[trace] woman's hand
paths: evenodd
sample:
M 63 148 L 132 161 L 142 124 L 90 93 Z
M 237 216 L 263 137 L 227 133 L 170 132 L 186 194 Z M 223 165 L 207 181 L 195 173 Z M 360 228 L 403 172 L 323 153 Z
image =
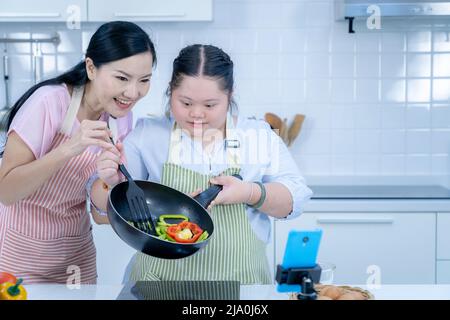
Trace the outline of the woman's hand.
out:
M 90 146 L 96 146 L 100 147 L 104 149 L 113 149 L 114 147 L 109 140 L 111 133 L 107 126 L 106 122 L 100 121 L 83 120 L 80 125 L 78 132 L 67 142 L 61 145 L 61 149 L 65 155 L 69 158 L 71 158 L 80 154 L 85 151 L 86 148 Z
M 210 207 L 220 204 L 227 204 L 246 203 L 249 199 L 251 195 L 251 190 L 252 188 L 251 183 L 243 181 L 235 177 L 231 176 L 218 176 L 209 180 L 213 184 L 222 185 L 223 189 L 211 203 Z
M 122 143 L 118 142 L 113 148 L 103 150 L 97 159 L 96 164 L 97 172 L 100 179 L 104 182 L 110 186 L 114 186 L 119 183 L 123 180 L 123 175 L 118 171 L 119 164 L 125 163 L 124 152 L 124 148 Z

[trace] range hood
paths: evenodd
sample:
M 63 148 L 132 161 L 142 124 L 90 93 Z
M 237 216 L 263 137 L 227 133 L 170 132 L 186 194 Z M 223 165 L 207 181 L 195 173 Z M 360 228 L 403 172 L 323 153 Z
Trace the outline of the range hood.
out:
M 419 17 L 442 16 L 450 16 L 450 0 L 370 0 L 335 0 L 335 8 L 336 18 L 339 20 L 346 18 L 362 18 L 371 16 L 374 11 L 368 10 L 370 6 L 375 5 L 379 8 L 381 17 Z

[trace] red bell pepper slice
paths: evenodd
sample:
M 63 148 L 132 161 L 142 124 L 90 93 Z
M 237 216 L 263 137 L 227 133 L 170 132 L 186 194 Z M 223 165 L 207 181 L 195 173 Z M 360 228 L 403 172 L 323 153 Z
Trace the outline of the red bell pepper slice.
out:
M 17 278 L 13 275 L 9 273 L 5 272 L 0 272 L 0 284 L 8 282 L 15 284 L 17 282 Z
M 203 230 L 196 224 L 191 222 L 185 221 L 182 222 L 178 224 L 169 226 L 166 230 L 166 233 L 177 242 L 182 243 L 193 243 L 197 241 L 197 240 L 203 232 Z M 184 231 L 185 233 L 185 229 L 189 229 L 192 234 L 192 237 L 188 238 L 183 238 L 182 235 Z

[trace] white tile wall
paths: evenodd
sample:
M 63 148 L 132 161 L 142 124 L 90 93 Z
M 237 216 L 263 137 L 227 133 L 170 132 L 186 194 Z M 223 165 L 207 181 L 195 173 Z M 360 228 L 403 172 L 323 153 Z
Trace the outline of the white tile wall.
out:
M 434 78 L 432 81 L 433 90 L 432 101 L 435 102 L 448 102 L 450 99 L 450 89 L 449 91 L 450 85 L 450 79 L 438 79 Z
M 266 111 L 276 112 L 290 120 L 295 113 L 304 113 L 306 117 L 302 133 L 290 149 L 305 175 L 438 175 L 449 174 L 450 132 L 450 23 L 435 25 L 431 22 L 391 21 L 384 23 L 381 30 L 367 30 L 364 23 L 355 24 L 356 34 L 348 34 L 346 22 L 333 20 L 333 0 L 216 0 L 214 4 L 214 21 L 209 23 L 141 23 L 156 43 L 158 64 L 150 93 L 136 108 L 136 115 L 163 112 L 166 101 L 163 94 L 170 76 L 172 61 L 181 47 L 194 42 L 214 43 L 226 50 L 234 59 L 236 83 L 235 96 L 244 115 L 262 117 Z M 1 23 L 0 36 L 28 38 L 45 36 L 56 31 L 61 35 L 61 44 L 56 48 L 51 45 L 43 46 L 44 77 L 50 77 L 71 67 L 80 60 L 91 36 L 99 24 L 83 24 L 81 30 L 67 30 L 64 24 L 38 23 L 29 24 Z M 32 46 L 27 44 L 10 44 L 7 48 L 11 58 L 11 94 L 15 100 L 31 83 L 31 58 Z M 4 105 L 4 85 L 0 82 L 0 106 Z

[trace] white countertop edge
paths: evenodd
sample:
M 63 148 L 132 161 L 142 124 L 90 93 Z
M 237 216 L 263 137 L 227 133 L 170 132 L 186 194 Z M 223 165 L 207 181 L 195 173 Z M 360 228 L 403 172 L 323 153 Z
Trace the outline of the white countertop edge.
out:
M 25 285 L 30 300 L 115 300 L 124 286 L 121 285 L 83 285 L 78 289 L 68 289 L 65 285 L 39 284 L 34 285 Z M 353 287 L 358 287 L 370 291 L 374 296 L 376 300 L 450 300 L 450 285 L 381 285 L 378 287 L 362 285 L 349 285 Z M 249 285 L 245 286 L 241 286 L 241 300 L 287 300 L 289 297 L 289 293 L 278 293 L 274 285 Z

